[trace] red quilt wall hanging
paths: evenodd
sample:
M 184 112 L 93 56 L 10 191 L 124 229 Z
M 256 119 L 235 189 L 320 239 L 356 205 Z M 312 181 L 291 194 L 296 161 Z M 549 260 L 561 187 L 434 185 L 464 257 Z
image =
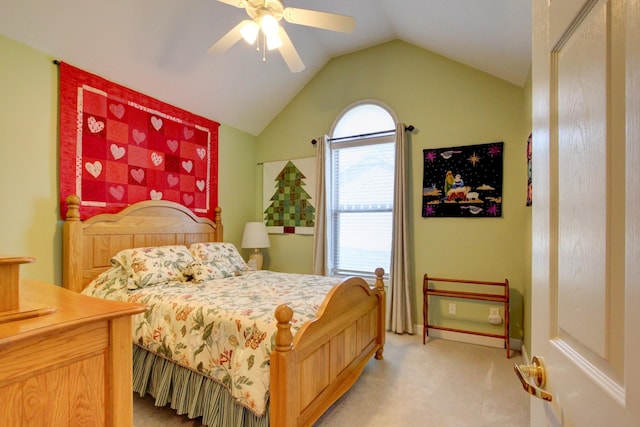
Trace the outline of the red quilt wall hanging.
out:
M 213 219 L 217 204 L 218 176 L 218 123 L 193 114 L 81 70 L 65 63 L 60 63 L 60 189 L 61 217 L 66 217 L 66 196 L 74 194 L 81 198 L 80 212 L 82 220 L 100 213 L 114 213 L 133 203 L 144 200 L 167 200 L 179 203 L 191 209 L 196 215 Z

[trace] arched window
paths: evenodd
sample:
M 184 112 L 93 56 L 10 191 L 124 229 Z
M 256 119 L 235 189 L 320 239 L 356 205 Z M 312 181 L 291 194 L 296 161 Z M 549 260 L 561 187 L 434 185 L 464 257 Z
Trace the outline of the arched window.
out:
M 329 255 L 329 275 L 372 275 L 375 268 L 382 267 L 389 273 L 392 239 L 395 156 L 395 118 L 387 107 L 375 101 L 363 101 L 347 108 L 337 118 L 330 136 L 329 157 L 327 176 L 330 183 L 327 190 L 327 204 L 330 215 L 327 222 Z

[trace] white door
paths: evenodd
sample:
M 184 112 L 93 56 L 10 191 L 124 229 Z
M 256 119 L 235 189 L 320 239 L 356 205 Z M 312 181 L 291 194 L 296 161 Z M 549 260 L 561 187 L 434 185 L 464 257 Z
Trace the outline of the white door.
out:
M 532 344 L 531 355 L 541 357 L 546 369 L 546 383 L 542 388 L 552 395 L 551 402 L 531 397 L 532 426 L 640 426 L 640 0 L 533 0 L 533 127 Z

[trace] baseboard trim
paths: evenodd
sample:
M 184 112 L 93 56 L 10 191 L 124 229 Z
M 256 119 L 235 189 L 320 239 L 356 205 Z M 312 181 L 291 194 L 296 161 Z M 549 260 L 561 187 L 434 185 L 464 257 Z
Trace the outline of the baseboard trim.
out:
M 504 340 L 500 338 L 488 337 L 483 336 L 443 330 L 429 328 L 428 333 L 429 337 L 480 345 L 497 348 L 505 348 Z M 521 351 L 522 347 L 522 340 L 518 339 L 510 338 L 509 344 L 511 350 L 517 351 Z M 416 325 L 416 329 L 421 335 L 424 328 L 422 325 Z
M 529 352 L 526 346 L 524 345 L 522 345 L 520 350 L 524 364 L 527 365 L 531 364 L 531 360 L 529 354 Z

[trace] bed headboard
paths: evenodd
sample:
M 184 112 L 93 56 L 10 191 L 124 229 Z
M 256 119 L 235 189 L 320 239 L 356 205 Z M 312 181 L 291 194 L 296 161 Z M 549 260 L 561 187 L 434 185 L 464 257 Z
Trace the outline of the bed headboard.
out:
M 73 195 L 67 197 L 68 210 L 63 228 L 63 263 L 62 278 L 64 287 L 78 293 L 99 274 L 110 267 L 110 258 L 121 250 L 135 247 L 173 245 L 190 245 L 197 242 L 223 241 L 223 229 L 220 208 L 216 208 L 214 221 L 196 216 L 187 208 L 177 203 L 168 201 L 145 201 L 136 203 L 115 214 L 101 214 L 82 221 L 79 212 L 80 198 Z

